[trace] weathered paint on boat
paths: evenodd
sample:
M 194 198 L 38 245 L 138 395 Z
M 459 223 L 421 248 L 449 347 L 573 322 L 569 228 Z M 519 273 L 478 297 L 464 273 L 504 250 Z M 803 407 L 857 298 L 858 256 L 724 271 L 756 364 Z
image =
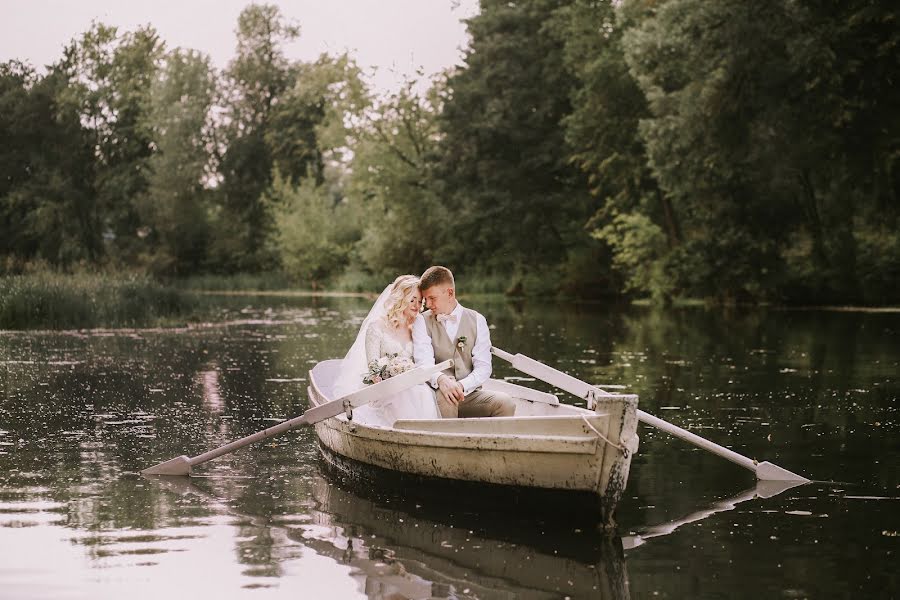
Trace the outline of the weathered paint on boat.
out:
M 517 404 L 516 416 L 476 419 L 401 420 L 388 427 L 365 424 L 342 415 L 319 422 L 314 426 L 327 461 L 344 470 L 394 473 L 438 481 L 478 483 L 501 488 L 564 492 L 593 496 L 604 523 L 611 526 L 614 509 L 625 488 L 632 455 L 637 449 L 637 396 L 613 394 L 599 398 L 596 409 L 589 410 L 560 403 L 555 396 L 506 382 L 491 380 L 484 385 L 489 389 L 501 389 L 511 395 Z M 310 372 L 308 393 L 313 406 L 331 401 L 331 388 L 341 361 L 332 360 L 319 363 Z

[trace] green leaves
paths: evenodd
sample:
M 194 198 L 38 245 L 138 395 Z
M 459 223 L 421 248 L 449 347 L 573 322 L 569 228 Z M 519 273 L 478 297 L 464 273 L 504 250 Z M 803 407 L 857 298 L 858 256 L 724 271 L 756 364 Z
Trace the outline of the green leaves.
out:
M 594 231 L 593 236 L 607 243 L 613 251 L 613 264 L 625 281 L 625 290 L 633 292 L 649 292 L 654 299 L 667 302 L 671 297 L 674 286 L 665 269 L 665 262 L 668 252 L 665 235 L 662 229 L 645 215 L 636 213 L 617 214 L 609 223 Z
M 483 270 L 496 270 L 502 273 L 560 265 L 572 247 L 584 242 L 580 230 L 590 214 L 590 201 L 582 175 L 571 165 L 561 120 L 571 111 L 570 96 L 577 83 L 564 59 L 560 36 L 548 23 L 561 2 L 540 1 L 523 3 L 483 2 L 481 13 L 467 22 L 472 39 L 462 67 L 450 74 L 441 119 L 441 158 L 436 174 L 441 186 L 442 202 L 453 211 L 454 227 L 466 233 L 465 242 L 450 248 L 448 259 L 460 265 L 476 264 Z
M 484 0 L 479 14 L 468 21 L 471 42 L 462 64 L 432 81 L 413 80 L 384 98 L 372 94 L 351 55 L 323 56 L 312 62 L 291 61 L 284 50 L 301 32 L 275 5 L 249 5 L 238 18 L 236 57 L 221 73 L 201 53 L 167 48 L 151 26 L 127 32 L 97 23 L 67 46 L 60 62 L 43 75 L 12 61 L 0 69 L 0 212 L 0 241 L 7 270 L 38 259 L 64 268 L 81 262 L 130 266 L 162 275 L 283 269 L 305 282 L 335 281 L 344 269 L 360 282 L 443 263 L 514 293 L 624 294 L 665 300 L 681 295 L 752 301 L 896 302 L 900 136 L 897 7 L 860 0 L 842 3 L 718 0 L 538 0 L 514 3 Z
M 419 82 L 411 79 L 397 92 L 377 102 L 356 129 L 352 170 L 346 190 L 348 201 L 363 211 L 363 235 L 357 247 L 358 259 L 364 267 L 386 279 L 399 272 L 420 272 L 440 258 L 448 245 L 455 243 L 453 216 L 441 202 L 434 174 L 438 158 L 440 91 L 444 88 L 438 80 L 427 93 L 418 92 Z
M 315 290 L 323 280 L 335 275 L 347 265 L 354 237 L 353 218 L 349 207 L 341 203 L 336 204 L 325 186 L 318 185 L 313 177 L 306 177 L 296 187 L 277 173 L 272 185 L 264 199 L 272 208 L 276 222 L 274 240 L 281 263 L 286 272 L 300 282 L 310 284 Z

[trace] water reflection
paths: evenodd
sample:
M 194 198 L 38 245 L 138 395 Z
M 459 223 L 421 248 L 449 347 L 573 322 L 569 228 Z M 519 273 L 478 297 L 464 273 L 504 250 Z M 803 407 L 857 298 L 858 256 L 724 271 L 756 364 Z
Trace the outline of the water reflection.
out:
M 155 483 L 180 495 L 195 495 L 214 507 L 246 520 L 238 542 L 240 562 L 255 566 L 244 574 L 265 577 L 283 575 L 283 564 L 303 554 L 281 543 L 279 553 L 266 552 L 280 539 L 290 540 L 352 568 L 351 575 L 368 599 L 435 598 L 557 598 L 562 596 L 621 599 L 629 598 L 627 572 L 620 538 L 603 537 L 591 531 L 542 531 L 529 522 L 491 523 L 470 515 L 465 523 L 443 521 L 422 505 L 393 506 L 389 500 L 363 496 L 338 482 L 316 475 L 308 482 L 310 503 L 301 514 L 284 514 L 265 521 L 235 512 L 213 490 L 230 485 L 219 480 L 159 477 L 147 477 Z
M 577 518 L 548 508 L 548 519 L 528 521 L 494 510 L 482 515 L 407 503 L 402 498 L 339 485 L 321 477 L 314 432 L 303 429 L 209 463 L 188 494 L 138 477 L 141 468 L 180 454 L 197 454 L 304 411 L 307 370 L 318 360 L 340 356 L 352 340 L 369 303 L 358 299 L 240 299 L 224 301 L 220 322 L 180 329 L 59 332 L 0 332 L 0 596 L 16 598 L 203 596 L 279 596 L 350 598 L 430 595 L 465 597 L 688 597 L 874 597 L 898 593 L 895 564 L 900 526 L 897 434 L 900 429 L 900 314 L 737 311 L 619 309 L 586 305 L 566 306 L 473 299 L 468 304 L 487 314 L 497 346 L 536 357 L 588 381 L 624 384 L 640 395 L 643 409 L 751 457 L 765 459 L 820 480 L 847 482 L 807 486 L 737 503 L 734 494 L 752 485 L 752 476 L 732 464 L 645 427 L 618 518 L 626 549 L 610 548 L 577 524 Z M 521 377 L 498 360 L 499 376 Z
M 628 550 L 642 545 L 652 538 L 669 535 L 675 532 L 680 527 L 701 521 L 719 513 L 733 510 L 740 504 L 761 498 L 766 499 L 771 498 L 794 488 L 810 484 L 798 481 L 757 481 L 753 487 L 722 500 L 716 500 L 709 505 L 677 519 L 644 527 L 636 534 L 627 536 L 623 541 L 623 545 Z

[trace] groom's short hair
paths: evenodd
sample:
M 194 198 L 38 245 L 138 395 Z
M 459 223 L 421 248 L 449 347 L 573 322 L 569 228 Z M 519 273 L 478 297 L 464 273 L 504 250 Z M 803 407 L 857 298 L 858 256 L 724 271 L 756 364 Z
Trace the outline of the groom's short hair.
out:
M 448 268 L 441 266 L 432 266 L 427 269 L 420 278 L 419 289 L 423 292 L 437 285 L 442 285 L 446 284 L 455 288 L 455 283 L 453 274 Z

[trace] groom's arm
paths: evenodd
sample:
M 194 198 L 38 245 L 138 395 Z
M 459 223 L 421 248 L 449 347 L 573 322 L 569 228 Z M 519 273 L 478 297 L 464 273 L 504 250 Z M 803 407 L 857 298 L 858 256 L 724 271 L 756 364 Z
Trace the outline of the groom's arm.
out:
M 482 385 L 490 378 L 492 372 L 490 331 L 485 318 L 479 313 L 476 317 L 476 324 L 477 338 L 472 350 L 473 371 L 466 377 L 459 381 L 462 385 L 466 395 Z
M 417 367 L 421 366 L 430 367 L 435 365 L 435 361 L 434 352 L 431 340 L 426 327 L 424 317 L 420 314 L 415 319 L 412 330 L 413 348 L 413 357 Z M 430 381 L 432 388 L 437 388 L 437 380 L 441 373 L 433 375 Z

